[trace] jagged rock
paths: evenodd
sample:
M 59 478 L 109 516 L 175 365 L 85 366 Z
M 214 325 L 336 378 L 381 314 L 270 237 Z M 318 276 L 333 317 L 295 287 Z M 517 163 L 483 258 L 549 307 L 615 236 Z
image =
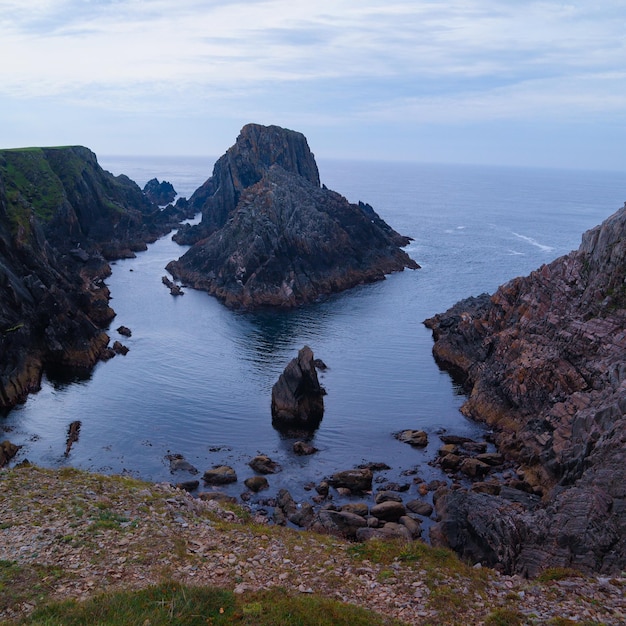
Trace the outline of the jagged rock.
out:
M 176 296 L 184 295 L 184 293 L 180 286 L 170 280 L 167 276 L 163 276 L 162 281 L 165 286 L 169 288 L 171 295 Z
M 172 203 L 175 199 L 177 194 L 172 184 L 167 181 L 159 182 L 158 178 L 153 178 L 146 183 L 143 189 L 143 192 L 150 201 L 157 205 L 162 206 Z
M 341 471 L 334 474 L 328 479 L 328 483 L 335 488 L 346 488 L 352 493 L 361 493 L 371 491 L 372 486 L 373 472 L 367 468 L 362 469 L 356 469 Z
M 116 340 L 113 344 L 112 349 L 114 353 L 119 354 L 124 356 L 129 352 L 129 348 L 120 342 Z
M 302 430 L 313 431 L 318 427 L 323 417 L 324 408 L 323 397 L 325 393 L 319 382 L 314 362 L 313 352 L 308 346 L 304 346 L 297 355 L 287 366 L 272 389 L 272 423 L 279 431 L 288 432 Z
M 493 427 L 500 454 L 519 465 L 524 477 L 513 484 L 533 494 L 503 486 L 498 497 L 483 494 L 448 492 L 436 503 L 441 521 L 435 533 L 443 543 L 472 558 L 514 572 L 534 575 L 549 566 L 573 567 L 588 571 L 619 572 L 626 568 L 626 364 L 626 206 L 584 235 L 579 249 L 501 287 L 491 296 L 485 295 L 461 301 L 445 313 L 425 321 L 435 339 L 433 351 L 437 362 L 464 382 L 469 395 L 462 412 Z M 544 493 L 542 504 L 533 492 Z
M 217 466 L 206 471 L 203 476 L 204 482 L 208 484 L 219 485 L 227 484 L 237 482 L 237 476 L 235 470 L 229 466 Z
M 281 471 L 281 466 L 265 455 L 258 455 L 249 462 L 249 466 L 255 471 L 261 474 L 272 474 L 277 473 Z
M 76 420 L 70 423 L 68 430 L 68 435 L 66 440 L 66 444 L 65 457 L 68 457 L 72 447 L 74 443 L 78 442 L 81 425 L 81 421 Z
M 368 204 L 350 204 L 344 197 L 321 186 L 317 166 L 304 136 L 300 133 L 273 126 L 251 124 L 244 127 L 236 142 L 216 164 L 212 176 L 190 199 L 190 204 L 203 213 L 202 222 L 195 227 L 181 228 L 175 238 L 179 243 L 195 243 L 179 260 L 168 264 L 167 269 L 172 275 L 195 288 L 207 291 L 231 308 L 253 309 L 260 307 L 294 307 L 360 284 L 384 279 L 385 274 L 419 266 L 400 248 L 409 242 L 385 223 Z
M 127 327 L 122 325 L 117 328 L 117 332 L 122 335 L 127 337 L 131 337 L 132 335 L 132 331 Z

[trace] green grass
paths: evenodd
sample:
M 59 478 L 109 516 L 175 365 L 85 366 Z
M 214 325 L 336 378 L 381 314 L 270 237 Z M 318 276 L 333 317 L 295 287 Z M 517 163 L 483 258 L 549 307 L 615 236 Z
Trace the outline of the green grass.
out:
M 289 596 L 282 588 L 249 595 L 238 595 L 226 590 L 209 587 L 190 587 L 172 583 L 164 583 L 146 589 L 103 594 L 85 602 L 70 601 L 53 604 L 38 610 L 18 624 L 44 626 L 81 626 L 85 624 L 96 626 L 107 626 L 131 624 L 162 626 L 175 624 L 180 626 L 211 625 L 219 626 L 234 624 L 247 626 L 377 626 L 401 624 L 357 607 L 314 595 Z

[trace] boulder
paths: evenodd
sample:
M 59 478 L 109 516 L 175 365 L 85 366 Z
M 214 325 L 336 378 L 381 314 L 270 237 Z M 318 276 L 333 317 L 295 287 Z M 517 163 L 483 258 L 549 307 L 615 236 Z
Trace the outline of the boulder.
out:
M 177 194 L 172 184 L 167 181 L 159 182 L 158 178 L 153 178 L 146 183 L 143 189 L 143 192 L 150 201 L 159 206 L 163 206 L 172 203 L 175 199 Z
M 347 511 L 337 511 L 325 509 L 318 512 L 316 517 L 310 528 L 312 531 L 341 536 L 352 539 L 356 537 L 358 530 L 367 526 L 366 520 L 360 515 Z
M 428 436 L 426 432 L 421 430 L 404 430 L 397 434 L 396 433 L 396 438 L 403 442 L 416 447 L 424 447 L 428 445 Z
M 271 406 L 273 426 L 279 431 L 288 433 L 301 430 L 312 431 L 318 427 L 323 417 L 324 409 L 323 397 L 326 393 L 319 382 L 314 362 L 314 356 L 310 347 L 304 346 L 299 352 L 297 357 L 291 360 L 272 389 L 272 399 Z
M 371 470 L 366 468 L 362 469 L 358 469 L 346 470 L 335 473 L 328 479 L 328 483 L 335 488 L 346 488 L 352 493 L 361 493 L 371 491 L 372 487 L 373 474 Z
M 244 482 L 245 486 L 251 491 L 255 493 L 269 488 L 269 484 L 267 479 L 263 476 L 254 476 L 247 478 Z
M 311 455 L 318 451 L 318 449 L 304 441 L 296 441 L 293 445 L 293 450 L 295 454 L 302 456 Z
M 237 476 L 235 470 L 229 466 L 215 466 L 215 467 L 206 471 L 203 476 L 204 483 L 215 485 L 222 485 L 237 482 Z
M 170 466 L 170 471 L 173 473 L 177 471 L 186 471 L 192 474 L 197 474 L 199 471 L 180 454 L 168 454 L 165 458 L 169 460 Z
M 433 511 L 433 506 L 429 503 L 425 501 L 421 500 L 411 500 L 406 503 L 406 508 L 410 511 L 418 515 L 426 517 L 430 517 Z
M 347 511 L 355 514 L 365 518 L 369 515 L 369 508 L 367 504 L 363 502 L 353 502 L 345 504 L 341 507 L 341 511 Z
M 271 459 L 265 455 L 258 455 L 249 462 L 249 466 L 255 471 L 261 474 L 274 474 L 280 472 L 282 468 L 279 464 Z
M 386 501 L 376 504 L 372 507 L 370 512 L 372 516 L 384 521 L 397 522 L 402 516 L 406 515 L 406 508 L 402 503 L 391 500 L 386 500 Z

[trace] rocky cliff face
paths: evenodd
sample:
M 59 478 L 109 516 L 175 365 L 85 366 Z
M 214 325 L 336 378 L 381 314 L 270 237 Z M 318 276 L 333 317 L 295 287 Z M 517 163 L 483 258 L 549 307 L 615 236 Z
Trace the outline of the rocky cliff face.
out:
M 500 450 L 517 461 L 522 482 L 543 497 L 541 503 L 514 504 L 510 499 L 466 492 L 451 492 L 437 501 L 441 522 L 434 535 L 463 554 L 512 571 L 534 575 L 545 567 L 558 565 L 610 572 L 624 570 L 626 562 L 626 206 L 584 235 L 580 249 L 536 270 L 529 277 L 518 278 L 499 288 L 492 297 L 485 295 L 460 302 L 451 309 L 424 322 L 433 330 L 435 360 L 463 381 L 470 396 L 461 411 L 494 427 Z
M 106 351 L 109 338 L 103 330 L 115 315 L 108 304 L 109 292 L 101 279 L 111 272 L 102 254 L 110 258 L 132 255 L 132 250 L 144 248 L 146 243 L 171 227 L 172 216 L 162 216 L 128 177 L 114 177 L 100 168 L 93 153 L 84 147 L 0 150 L 0 409 L 7 409 L 24 399 L 29 392 L 38 389 L 43 369 L 69 368 L 87 372 Z
M 350 203 L 340 195 L 320 186 L 317 167 L 303 135 L 276 127 L 251 125 L 244 128 L 236 143 L 216 164 L 212 178 L 191 197 L 190 204 L 203 207 L 203 218 L 198 230 L 189 229 L 183 237 L 184 241 L 205 236 L 176 262 L 169 263 L 168 269 L 174 276 L 196 288 L 206 290 L 232 308 L 293 307 L 360 284 L 383 279 L 386 273 L 418 267 L 400 248 L 409 242 L 385 223 L 369 205 Z

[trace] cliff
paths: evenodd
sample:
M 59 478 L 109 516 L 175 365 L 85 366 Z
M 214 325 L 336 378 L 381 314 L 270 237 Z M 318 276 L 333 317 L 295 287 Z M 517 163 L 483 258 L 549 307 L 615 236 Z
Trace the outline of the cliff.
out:
M 517 483 L 541 497 L 541 502 L 520 498 L 526 505 L 499 497 L 459 491 L 447 494 L 437 501 L 441 522 L 434 535 L 463 554 L 514 571 L 533 575 L 547 566 L 564 566 L 607 572 L 624 570 L 626 562 L 626 206 L 584 235 L 579 249 L 499 288 L 491 297 L 485 295 L 460 302 L 451 309 L 424 322 L 433 330 L 435 360 L 463 382 L 469 395 L 462 412 L 493 427 L 498 448 L 519 465 Z
M 103 256 L 109 259 L 130 256 L 170 228 L 175 217 L 161 213 L 144 196 L 138 186 L 125 176 L 116 177 L 101 169 L 94 154 L 84 147 L 74 146 L 61 148 L 38 148 L 0 151 L 0 355 L 0 409 L 7 409 L 24 400 L 28 392 L 38 389 L 43 369 L 69 368 L 86 373 L 107 351 L 108 337 L 103 330 L 115 315 L 108 304 L 110 294 L 101 279 L 111 271 Z
M 317 166 L 303 134 L 273 126 L 248 125 L 242 129 L 236 143 L 216 164 L 212 176 L 190 199 L 190 206 L 202 209 L 202 222 L 197 226 L 180 231 L 179 242 L 197 242 L 186 254 L 167 268 L 175 277 L 196 288 L 206 290 L 231 308 L 294 307 L 359 284 L 380 280 L 388 273 L 418 266 L 401 248 L 411 240 L 396 233 L 369 205 L 349 203 L 343 196 L 320 186 Z

